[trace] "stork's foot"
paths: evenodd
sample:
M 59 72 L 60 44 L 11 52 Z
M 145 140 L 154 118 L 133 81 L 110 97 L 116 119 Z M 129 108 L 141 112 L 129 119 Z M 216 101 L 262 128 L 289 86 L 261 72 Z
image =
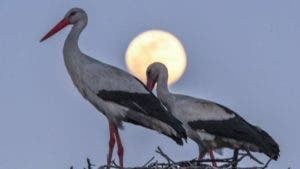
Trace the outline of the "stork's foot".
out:
M 118 145 L 118 150 L 119 164 L 122 169 L 123 169 L 123 159 L 124 151 L 122 146 L 119 147 Z
M 112 154 L 114 146 L 115 140 L 113 139 L 112 141 L 112 138 L 109 142 L 109 150 L 107 156 L 107 165 L 109 169 L 111 164 L 112 158 Z
M 116 139 L 115 138 L 115 128 L 113 123 L 111 122 L 109 122 L 109 137 L 110 135 L 109 144 L 109 148 L 107 158 L 107 167 L 110 168 L 111 163 L 112 159 L 112 155 Z
M 109 149 L 107 157 L 107 168 L 110 168 L 112 159 L 112 155 L 115 143 L 116 141 L 117 143 L 118 150 L 117 152 L 119 159 L 119 164 L 121 169 L 123 169 L 123 161 L 124 149 L 122 144 L 121 139 L 118 132 L 118 129 L 115 124 L 111 121 L 109 121 L 109 133 L 110 137 L 109 144 Z
M 210 150 L 209 153 L 210 153 L 210 157 L 212 161 L 212 165 L 214 168 L 217 167 L 217 163 L 216 163 L 214 155 L 212 150 Z M 207 151 L 200 151 L 200 148 L 199 151 L 198 160 L 202 160 L 205 155 Z
M 210 150 L 209 153 L 210 153 L 210 157 L 212 161 L 212 165 L 213 167 L 217 167 L 217 163 L 216 163 L 214 155 L 213 150 Z
M 123 169 L 123 163 L 124 149 L 122 144 L 121 139 L 118 132 L 118 130 L 116 127 L 115 131 L 115 135 L 117 143 L 118 149 L 118 153 L 117 151 L 119 159 L 119 164 L 121 168 L 122 169 Z

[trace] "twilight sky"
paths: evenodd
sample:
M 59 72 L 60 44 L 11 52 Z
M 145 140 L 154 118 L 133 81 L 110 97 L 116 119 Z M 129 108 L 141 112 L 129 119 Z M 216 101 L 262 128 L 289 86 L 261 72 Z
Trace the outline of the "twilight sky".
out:
M 299 127 L 300 81 L 299 77 L 300 67 L 300 19 L 300 1 L 258 0 L 245 1 L 231 0 L 217 2 L 193 0 L 187 2 L 170 0 L 138 0 L 107 1 L 101 0 L 49 0 L 45 1 L 33 0 L 20 1 L 12 0 L 0 0 L 0 7 L 0 115 L 0 169 L 68 168 L 71 164 L 78 168 L 82 168 L 86 157 L 90 157 L 94 163 L 103 165 L 106 159 L 108 135 L 106 118 L 81 97 L 73 85 L 65 68 L 62 56 L 62 46 L 70 28 L 65 29 L 44 43 L 39 43 L 39 39 L 73 7 L 82 7 L 88 14 L 90 22 L 80 38 L 80 46 L 83 52 L 104 62 L 126 69 L 124 55 L 129 42 L 138 34 L 149 29 L 162 29 L 170 32 L 181 40 L 188 56 L 188 67 L 181 80 L 171 87 L 171 91 L 208 99 L 221 103 L 233 109 L 250 122 L 263 128 L 279 143 L 281 150 L 279 161 L 271 163 L 270 168 L 275 169 L 290 168 L 300 168 L 299 157 Z M 141 165 L 153 156 L 155 148 L 159 145 L 175 160 L 188 160 L 197 156 L 197 146 L 191 141 L 183 147 L 178 146 L 170 139 L 153 131 L 127 124 L 121 133 L 125 147 L 125 166 Z M 253 165 L 246 160 L 243 165 Z M 231 155 L 231 151 L 225 151 L 225 155 Z M 266 160 L 264 155 L 258 156 Z

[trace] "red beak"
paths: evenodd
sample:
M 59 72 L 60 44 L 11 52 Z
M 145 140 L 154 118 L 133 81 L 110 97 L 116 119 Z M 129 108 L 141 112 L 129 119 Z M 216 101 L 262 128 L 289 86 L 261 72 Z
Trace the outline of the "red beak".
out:
M 53 35 L 68 25 L 69 25 L 69 21 L 68 20 L 64 18 L 65 19 L 63 19 L 55 26 L 39 41 L 41 42 L 47 39 L 51 36 Z
M 155 82 L 151 80 L 148 79 L 147 82 L 147 89 L 151 91 L 152 91 L 155 85 Z

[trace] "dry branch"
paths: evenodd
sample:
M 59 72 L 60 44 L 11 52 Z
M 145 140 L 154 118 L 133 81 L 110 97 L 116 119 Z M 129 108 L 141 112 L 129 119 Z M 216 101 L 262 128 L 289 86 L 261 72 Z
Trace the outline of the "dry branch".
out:
M 194 159 L 189 161 L 179 161 L 177 162 L 173 160 L 165 153 L 164 154 L 163 150 L 159 147 L 158 146 L 155 152 L 165 159 L 166 162 L 158 162 L 155 158 L 154 156 L 145 163 L 144 165 L 135 167 L 124 167 L 124 169 L 230 169 L 241 161 L 246 157 L 248 157 L 253 160 L 257 162 L 259 164 L 263 164 L 262 162 L 253 156 L 250 152 L 242 153 L 235 154 L 235 156 L 231 158 L 220 159 L 216 159 L 213 161 L 218 162 L 218 166 L 219 167 L 215 168 L 209 165 L 212 161 L 211 159 L 207 159 L 197 160 Z M 263 166 L 243 167 L 238 167 L 235 169 L 266 169 L 271 161 L 271 159 L 269 159 Z M 115 169 L 121 169 L 121 167 L 113 160 L 111 165 L 108 167 L 107 165 L 100 166 L 98 169 L 106 169 L 110 168 Z M 92 164 L 89 158 L 87 158 L 87 169 L 94 169 L 92 168 L 96 165 Z M 73 169 L 73 166 L 71 166 L 70 169 Z

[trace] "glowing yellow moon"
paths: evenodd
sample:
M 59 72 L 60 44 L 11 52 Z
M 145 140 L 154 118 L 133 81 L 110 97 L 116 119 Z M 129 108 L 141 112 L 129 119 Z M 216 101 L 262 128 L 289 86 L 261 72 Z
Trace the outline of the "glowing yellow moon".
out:
M 145 82 L 146 80 L 146 70 L 149 65 L 154 62 L 160 62 L 166 65 L 168 69 L 169 75 L 169 79 L 168 84 L 171 84 L 175 82 L 181 77 L 185 70 L 187 61 L 185 51 L 182 45 L 178 39 L 173 35 L 171 33 L 159 30 L 150 30 L 140 34 L 132 40 L 127 50 L 126 55 L 126 61 L 127 67 L 131 73 L 140 79 Z

